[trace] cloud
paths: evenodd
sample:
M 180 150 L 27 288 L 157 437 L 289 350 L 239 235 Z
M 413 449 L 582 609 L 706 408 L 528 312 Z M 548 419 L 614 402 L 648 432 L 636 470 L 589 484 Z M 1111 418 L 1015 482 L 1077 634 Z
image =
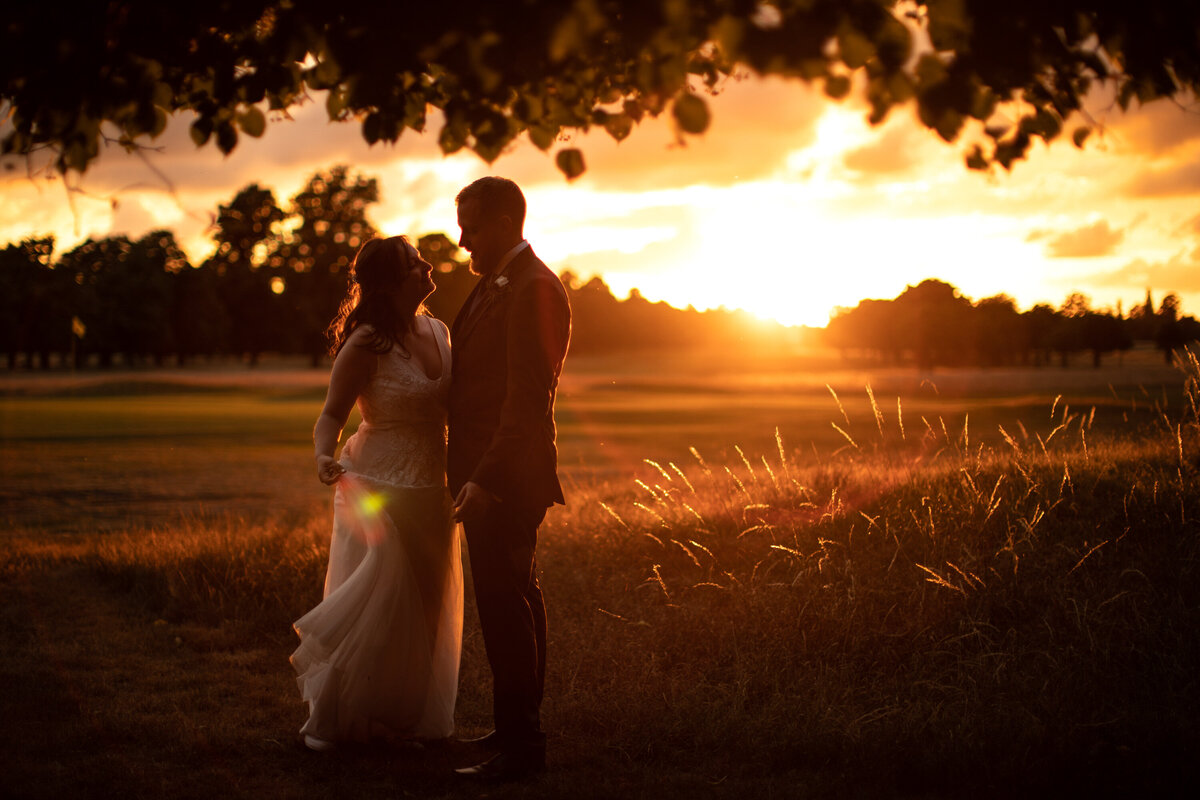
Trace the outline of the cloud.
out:
M 1125 237 L 1125 231 L 1120 229 L 1112 230 L 1106 220 L 1101 220 L 1088 226 L 1062 233 L 1050 240 L 1046 246 L 1047 255 L 1056 258 L 1085 258 L 1098 257 L 1112 254 Z M 1042 231 L 1035 231 L 1028 236 L 1026 241 L 1033 241 L 1049 234 Z
M 1112 122 L 1107 125 L 1106 138 L 1113 138 L 1122 149 L 1158 157 L 1168 155 L 1179 149 L 1195 143 L 1200 143 L 1200 119 L 1194 98 L 1180 98 L 1178 102 L 1166 99 L 1156 100 L 1128 112 L 1117 114 Z
M 125 235 L 132 239 L 140 238 L 141 234 L 158 226 L 158 219 L 139 196 L 125 196 L 114 200 L 111 233 L 115 235 Z
M 814 142 L 817 124 L 829 103 L 816 88 L 774 80 L 730 81 L 718 95 L 705 98 L 712 112 L 712 123 L 706 132 L 677 144 L 668 109 L 657 119 L 644 119 L 625 140 L 616 143 L 606 132 L 596 129 L 572 139 L 572 145 L 582 148 L 589 171 L 577 182 L 599 191 L 617 190 L 625 192 L 649 191 L 695 185 L 726 186 L 767 177 L 784 169 L 789 154 Z
M 1146 290 L 1150 289 L 1159 292 L 1200 293 L 1200 247 L 1189 252 L 1181 251 L 1165 261 L 1149 262 L 1141 258 L 1131 261 L 1119 269 L 1086 276 L 1086 282 L 1095 286 Z
M 134 238 L 163 223 L 162 214 L 136 212 L 170 203 L 176 210 L 178 239 L 196 260 L 211 247 L 204 231 L 215 208 L 251 182 L 272 190 L 283 208 L 314 172 L 341 163 L 362 174 L 379 179 L 381 201 L 368 212 L 375 224 L 412 232 L 454 232 L 453 196 L 461 186 L 487 173 L 511 176 L 531 194 L 542 188 L 570 191 L 572 198 L 610 192 L 633 193 L 700 185 L 728 186 L 780 171 L 790 152 L 811 142 L 827 101 L 812 87 L 775 80 L 730 81 L 718 95 L 706 98 L 713 110 L 713 123 L 707 132 L 678 146 L 668 110 L 656 120 L 646 119 L 620 144 L 599 128 L 560 142 L 546 154 L 521 137 L 490 166 L 468 150 L 445 158 L 436 143 L 441 113 L 431 109 L 426 134 L 407 130 L 394 145 L 367 146 L 357 122 L 335 123 L 326 119 L 322 97 L 291 111 L 291 120 L 272 113 L 263 138 L 240 136 L 237 147 L 226 157 L 210 143 L 198 149 L 189 137 L 190 113 L 174 116 L 164 133 L 136 155 L 109 146 L 78 181 L 87 196 L 79 196 L 75 212 L 63 209 L 61 179 L 50 183 L 43 202 L 29 197 L 33 215 L 24 217 L 23 227 L 56 234 L 64 244 L 78 242 L 86 232 L 102 235 L 115 226 Z M 558 148 L 581 146 L 590 170 L 569 185 L 553 163 Z M 0 195 L 10 195 L 14 181 L 27 182 L 22 162 L 0 186 Z M 157 203 L 145 198 L 155 193 L 163 199 Z M 116 213 L 108 206 L 113 198 L 118 200 Z
M 1110 135 L 1094 136 L 1083 151 L 1066 144 L 1036 145 L 1012 172 L 976 173 L 963 168 L 964 141 L 946 145 L 917 122 L 910 108 L 871 129 L 861 104 L 827 102 L 818 90 L 795 81 L 733 80 L 710 103 L 713 113 L 710 130 L 678 147 L 668 111 L 657 120 L 646 120 L 621 144 L 599 128 L 566 137 L 545 154 L 522 137 L 491 166 L 466 150 L 444 158 L 436 142 L 441 119 L 431 109 L 428 133 L 406 132 L 394 146 L 367 146 L 356 122 L 329 123 L 320 94 L 286 120 L 274 115 L 262 139 L 243 138 L 228 157 L 210 144 L 197 149 L 188 135 L 189 116 L 179 115 L 142 159 L 113 146 L 86 174 L 71 206 L 61 181 L 27 180 L 22 161 L 15 172 L 0 172 L 0 245 L 32 235 L 55 234 L 60 253 L 85 238 L 123 231 L 135 239 L 156 227 L 170 227 L 195 262 L 213 247 L 206 228 L 215 209 L 252 181 L 271 190 L 284 207 L 315 171 L 341 163 L 379 182 L 381 200 L 367 212 L 385 233 L 458 235 L 452 198 L 461 186 L 486 173 L 506 175 L 522 184 L 530 204 L 527 232 L 539 253 L 556 269 L 570 266 L 583 275 L 599 274 L 617 290 L 639 286 L 647 296 L 679 303 L 817 303 L 852 304 L 866 293 L 891 296 L 928 275 L 941 276 L 975 298 L 1006 291 L 1025 305 L 1057 294 L 1057 276 L 1092 269 L 1107 286 L 1143 296 L 1147 279 L 1182 293 L 1187 271 L 1200 263 L 1200 218 L 1198 212 L 1200 143 L 1173 107 L 1146 106 L 1108 120 Z M 554 166 L 554 153 L 565 147 L 581 147 L 589 170 L 569 183 Z M 1114 253 L 1136 253 L 1158 265 L 1117 271 L 1126 256 L 1072 262 L 1064 257 Z M 782 276 L 761 281 L 771 290 L 748 291 L 748 269 L 760 264 Z M 1082 281 L 1077 288 L 1095 297 L 1105 288 Z M 796 287 L 780 293 L 778 282 L 795 278 Z
M 918 143 L 913 141 L 915 135 L 920 135 L 913 127 L 901 125 L 891 125 L 877 141 L 848 152 L 843 158 L 843 165 L 851 170 L 872 175 L 892 175 L 908 173 L 919 163 L 919 152 Z
M 1124 192 L 1135 197 L 1170 197 L 1200 195 L 1200 162 L 1194 156 L 1165 167 L 1152 167 L 1142 171 L 1125 185 Z
M 1195 236 L 1200 237 L 1200 215 L 1197 215 L 1185 221 L 1177 228 L 1176 235 L 1187 236 Z

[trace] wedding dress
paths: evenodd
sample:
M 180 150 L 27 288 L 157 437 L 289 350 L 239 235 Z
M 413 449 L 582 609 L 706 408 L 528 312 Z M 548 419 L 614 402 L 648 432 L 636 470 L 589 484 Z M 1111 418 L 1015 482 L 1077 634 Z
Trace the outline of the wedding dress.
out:
M 445 486 L 446 409 L 450 378 L 448 332 L 441 322 L 422 316 L 417 322 L 434 326 L 442 363 L 441 376 L 430 379 L 416 360 L 395 349 L 379 357 L 377 369 L 358 401 L 363 422 L 344 445 L 339 461 L 346 471 L 336 486 L 333 527 L 323 601 L 293 624 L 301 642 L 291 657 L 303 699 L 308 702 L 310 716 L 301 730 L 307 741 L 364 741 L 375 738 L 435 739 L 451 736 L 458 679 L 463 612 L 463 585 L 458 528 L 451 523 L 449 498 Z

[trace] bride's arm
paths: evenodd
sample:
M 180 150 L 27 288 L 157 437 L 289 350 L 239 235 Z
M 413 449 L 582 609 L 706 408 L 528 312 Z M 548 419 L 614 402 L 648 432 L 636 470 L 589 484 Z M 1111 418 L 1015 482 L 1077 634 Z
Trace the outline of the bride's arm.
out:
M 360 328 L 353 332 L 335 359 L 324 406 L 315 424 L 313 435 L 318 477 L 324 484 L 331 485 L 336 482 L 344 470 L 335 460 L 334 455 L 342 431 L 357 398 L 367 385 L 377 362 L 377 355 L 366 346 L 366 332 Z

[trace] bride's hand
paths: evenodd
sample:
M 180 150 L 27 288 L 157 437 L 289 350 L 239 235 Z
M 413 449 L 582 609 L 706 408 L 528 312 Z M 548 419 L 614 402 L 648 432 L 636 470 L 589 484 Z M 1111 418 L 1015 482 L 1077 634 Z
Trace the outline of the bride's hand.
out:
M 317 465 L 318 477 L 324 485 L 334 485 L 340 478 L 344 474 L 345 470 L 332 456 L 322 455 L 316 458 Z

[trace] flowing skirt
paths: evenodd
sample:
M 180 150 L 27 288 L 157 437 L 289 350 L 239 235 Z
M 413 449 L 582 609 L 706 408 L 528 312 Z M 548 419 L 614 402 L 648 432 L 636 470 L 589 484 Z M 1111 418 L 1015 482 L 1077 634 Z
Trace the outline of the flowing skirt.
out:
M 444 487 L 412 488 L 386 484 L 347 472 L 338 484 L 334 504 L 334 525 L 323 601 L 293 624 L 301 642 L 291 657 L 303 699 L 308 703 L 310 715 L 300 733 L 331 741 L 366 741 L 373 738 L 438 739 L 452 735 L 462 634 L 463 585 L 458 528 L 451 522 L 448 496 Z

